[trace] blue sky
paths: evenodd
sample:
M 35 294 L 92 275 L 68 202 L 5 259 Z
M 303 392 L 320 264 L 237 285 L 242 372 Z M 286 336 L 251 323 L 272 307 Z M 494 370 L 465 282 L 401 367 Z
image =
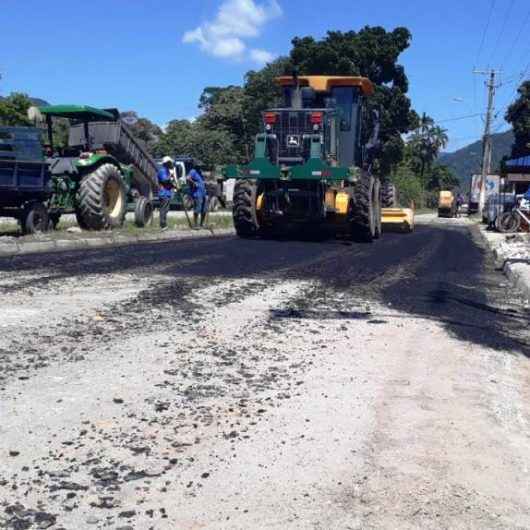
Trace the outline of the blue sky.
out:
M 530 77 L 530 6 L 527 0 L 447 0 L 440 2 L 381 0 L 376 2 L 289 0 L 150 0 L 93 0 L 84 3 L 67 0 L 1 0 L 0 24 L 0 96 L 20 90 L 55 103 L 82 103 L 97 106 L 116 106 L 122 110 L 134 110 L 162 125 L 171 119 L 194 117 L 197 113 L 197 101 L 204 86 L 241 83 L 245 72 L 260 65 L 267 58 L 288 53 L 292 37 L 310 35 L 320 38 L 329 30 L 358 29 L 365 25 L 380 25 L 388 29 L 398 26 L 407 26 L 413 34 L 412 46 L 401 57 L 410 81 L 410 94 L 415 110 L 431 115 L 449 130 L 451 151 L 480 137 L 483 124 L 481 116 L 453 121 L 445 120 L 483 112 L 485 104 L 484 79 L 471 74 L 473 66 L 502 68 L 504 84 L 497 93 L 497 110 L 501 111 L 493 127 L 501 131 L 507 127 L 502 118 L 506 104 L 513 98 L 523 70 Z

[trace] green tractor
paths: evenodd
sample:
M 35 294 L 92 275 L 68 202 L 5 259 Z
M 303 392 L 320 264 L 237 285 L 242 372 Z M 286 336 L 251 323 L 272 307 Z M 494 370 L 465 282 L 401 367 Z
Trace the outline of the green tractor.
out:
M 342 76 L 287 76 L 276 79 L 283 89 L 284 106 L 263 112 L 264 131 L 256 136 L 254 158 L 248 165 L 224 167 L 224 178 L 236 178 L 233 203 L 233 218 L 237 234 L 244 238 L 272 235 L 297 227 L 305 231 L 343 233 L 358 241 L 371 242 L 381 235 L 381 182 L 371 172 L 372 161 L 378 146 L 378 115 L 374 114 L 374 129 L 371 140 L 364 146 L 361 137 L 362 116 L 365 99 L 374 93 L 374 86 L 367 78 Z
M 63 213 L 75 213 L 80 228 L 91 230 L 100 230 L 118 227 L 123 224 L 128 204 L 134 204 L 136 225 L 143 226 L 150 220 L 153 212 L 152 199 L 158 187 L 156 176 L 157 165 L 140 142 L 134 138 L 131 132 L 121 120 L 117 109 L 99 109 L 87 106 L 63 105 L 38 107 L 39 112 L 46 120 L 48 133 L 47 158 L 51 175 L 51 197 L 48 203 L 49 216 L 54 228 Z M 58 118 L 69 121 L 68 145 L 59 149 L 54 144 L 53 120 Z

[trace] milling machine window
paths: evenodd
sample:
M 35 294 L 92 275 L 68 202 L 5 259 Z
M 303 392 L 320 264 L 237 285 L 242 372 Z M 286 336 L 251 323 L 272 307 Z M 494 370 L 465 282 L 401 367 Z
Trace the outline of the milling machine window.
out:
M 336 87 L 332 89 L 332 95 L 336 105 L 337 112 L 340 118 L 340 131 L 350 131 L 352 127 L 353 111 L 354 106 L 358 105 L 359 101 L 358 89 L 351 87 Z

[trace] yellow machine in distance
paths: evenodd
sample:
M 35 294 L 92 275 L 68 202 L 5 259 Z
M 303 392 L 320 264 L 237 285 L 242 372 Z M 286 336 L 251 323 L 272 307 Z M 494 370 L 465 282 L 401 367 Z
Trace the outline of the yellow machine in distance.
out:
M 452 191 L 444 190 L 439 192 L 438 211 L 438 217 L 456 217 L 457 213 L 457 205 L 456 198 Z

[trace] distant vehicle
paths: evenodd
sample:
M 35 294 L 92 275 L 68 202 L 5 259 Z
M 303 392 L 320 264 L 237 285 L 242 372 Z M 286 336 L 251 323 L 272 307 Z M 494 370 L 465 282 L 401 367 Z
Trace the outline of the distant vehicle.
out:
M 495 193 L 488 196 L 486 200 L 485 207 L 482 214 L 482 222 L 490 226 L 494 226 L 498 216 L 503 213 L 512 209 L 515 204 L 516 199 L 514 194 L 508 193 Z
M 186 177 L 194 166 L 195 162 L 192 156 L 173 155 L 175 170 L 174 178 L 179 186 L 180 193 L 175 193 L 170 203 L 170 208 L 173 210 L 191 209 L 193 206 L 193 201 L 189 192 L 189 186 L 187 182 Z M 211 181 L 208 177 L 208 173 L 204 171 L 204 175 L 206 182 L 206 187 L 208 194 L 208 208 L 210 212 L 216 211 L 221 207 L 225 207 L 225 200 L 221 192 L 221 187 L 217 182 Z M 161 159 L 156 160 L 159 169 L 161 166 Z M 158 200 L 154 199 L 155 206 L 158 206 Z
M 457 213 L 457 204 L 456 197 L 452 191 L 444 190 L 439 192 L 438 211 L 438 217 L 455 217 Z

